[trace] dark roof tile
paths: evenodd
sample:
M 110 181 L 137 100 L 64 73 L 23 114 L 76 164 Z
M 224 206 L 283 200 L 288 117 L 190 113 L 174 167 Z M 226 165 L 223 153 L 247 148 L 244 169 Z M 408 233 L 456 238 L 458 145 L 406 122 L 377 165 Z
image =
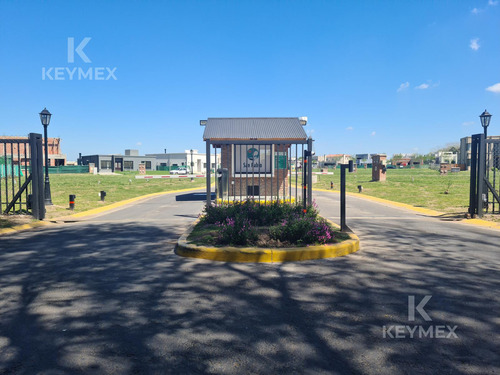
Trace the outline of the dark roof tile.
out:
M 306 140 L 307 136 L 298 118 L 208 118 L 203 136 L 203 140 L 212 139 L 210 140 L 221 139 L 297 139 Z

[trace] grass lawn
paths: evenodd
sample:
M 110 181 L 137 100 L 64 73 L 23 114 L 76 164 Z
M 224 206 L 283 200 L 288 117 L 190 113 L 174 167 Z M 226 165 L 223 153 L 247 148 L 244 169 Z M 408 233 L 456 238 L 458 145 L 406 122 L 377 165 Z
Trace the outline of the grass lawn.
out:
M 359 169 L 353 173 L 346 173 L 347 191 L 352 192 L 358 192 L 358 184 L 363 186 L 363 194 L 412 205 L 436 210 L 451 214 L 462 215 L 468 210 L 470 172 L 465 171 L 441 176 L 438 171 L 424 168 L 420 169 L 387 169 L 387 182 L 371 182 L 371 169 Z M 53 206 L 47 208 L 47 219 L 73 214 L 131 198 L 153 193 L 182 189 L 205 187 L 205 179 L 199 178 L 191 182 L 189 178 L 183 179 L 135 179 L 136 172 L 126 172 L 114 175 L 64 174 L 50 174 Z M 336 169 L 333 175 L 317 175 L 318 182 L 314 184 L 314 188 L 330 189 L 330 181 L 334 182 L 334 190 L 340 190 L 340 169 Z M 31 220 L 30 216 L 21 217 L 0 216 L 0 229 L 23 223 Z M 69 194 L 76 194 L 75 211 L 71 212 L 68 208 Z M 101 202 L 98 193 L 102 190 L 107 191 L 106 202 Z M 496 221 L 500 221 L 499 215 L 486 215 L 485 219 Z M 154 174 L 167 174 L 168 172 L 159 171 Z
M 47 207 L 47 217 L 49 218 L 76 213 L 128 199 L 153 193 L 164 192 L 182 189 L 206 187 L 206 180 L 203 178 L 195 178 L 193 182 L 188 178 L 160 179 L 134 179 L 138 173 L 128 172 L 112 175 L 67 174 L 55 174 L 50 176 L 52 200 L 55 206 Z M 76 194 L 75 206 L 75 210 L 72 212 L 68 210 L 69 204 L 69 194 Z M 105 202 L 100 202 L 99 192 L 102 190 L 106 192 Z
M 470 173 L 466 171 L 442 175 L 437 171 L 425 168 L 414 169 L 388 169 L 386 182 L 371 182 L 372 169 L 359 169 L 355 172 L 351 173 L 346 172 L 346 187 L 348 192 L 358 192 L 358 184 L 363 186 L 363 194 L 412 205 L 441 211 L 446 213 L 463 214 L 467 211 L 469 200 L 469 185 Z M 336 169 L 333 175 L 318 175 L 318 182 L 312 186 L 315 188 L 330 189 L 330 181 L 334 182 L 334 190 L 340 190 L 340 169 Z
M 52 201 L 54 205 L 46 207 L 46 218 L 49 219 L 68 215 L 107 205 L 124 200 L 153 193 L 184 189 L 205 187 L 206 182 L 205 178 L 195 178 L 192 183 L 190 178 L 158 179 L 134 179 L 138 172 L 125 172 L 113 175 L 69 174 L 51 174 L 50 178 Z M 0 217 L 0 228 L 6 228 L 31 221 L 31 216 L 18 215 L 14 216 L 6 215 Z M 69 211 L 69 194 L 76 194 L 75 211 Z M 101 202 L 99 194 L 101 190 L 106 192 L 105 202 Z M 168 174 L 168 172 L 162 172 L 154 174 Z

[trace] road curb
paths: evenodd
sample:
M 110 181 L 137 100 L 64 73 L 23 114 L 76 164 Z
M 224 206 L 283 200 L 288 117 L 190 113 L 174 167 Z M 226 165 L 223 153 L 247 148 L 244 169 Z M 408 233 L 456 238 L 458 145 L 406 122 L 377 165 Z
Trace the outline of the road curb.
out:
M 494 222 L 486 221 L 488 220 L 476 219 L 464 219 L 459 222 L 461 223 L 471 225 L 491 228 L 500 230 L 500 224 Z
M 46 221 L 42 221 L 5 228 L 0 229 L 0 235 L 4 234 L 8 234 L 31 229 L 52 224 L 59 221 L 66 221 L 74 219 L 79 219 L 94 215 L 115 209 L 140 200 L 143 199 L 152 198 L 158 196 L 183 192 L 200 190 L 200 188 L 191 188 L 187 189 L 182 189 L 164 192 L 153 193 L 117 202 L 101 207 L 96 208 L 76 214 L 50 219 L 46 219 Z
M 50 222 L 38 221 L 40 222 L 36 222 L 19 225 L 8 228 L 4 228 L 0 229 L 0 235 L 5 234 L 13 233 L 26 230 L 35 228 L 51 224 Z
M 182 189 L 165 192 L 152 193 L 146 195 L 140 196 L 117 202 L 101 207 L 96 208 L 86 211 L 68 216 L 61 217 L 59 220 L 66 218 L 73 218 L 71 219 L 79 218 L 83 218 L 88 216 L 92 216 L 98 214 L 115 209 L 140 200 L 169 194 L 173 194 L 181 192 L 193 191 L 203 189 L 203 187 L 197 188 Z
M 392 201 L 385 199 L 361 194 L 357 193 L 347 192 L 347 195 L 356 197 L 380 203 L 395 207 L 408 209 L 409 210 L 423 214 L 435 217 L 446 215 L 446 213 L 441 212 L 425 208 L 420 207 L 416 207 L 408 204 L 397 202 Z M 480 219 L 466 219 L 465 218 L 456 222 L 463 224 L 485 227 L 492 229 L 500 229 L 500 224 Z M 318 191 L 332 193 L 340 193 L 340 191 L 323 189 L 313 189 L 313 191 Z
M 188 242 L 187 238 L 192 231 L 199 220 L 198 218 L 179 239 L 175 251 L 178 256 L 225 262 L 254 263 L 268 263 L 294 261 L 300 261 L 329 258 L 344 256 L 359 250 L 359 238 L 355 234 L 349 233 L 351 239 L 338 244 L 328 245 L 319 245 L 297 248 L 262 248 L 248 247 L 244 248 L 230 247 L 211 247 L 195 245 Z M 333 226 L 337 227 L 339 226 L 329 221 Z
M 428 215 L 435 216 L 444 215 L 445 213 L 425 208 L 413 206 L 408 204 L 392 201 L 386 199 L 365 195 L 357 193 L 347 192 L 347 195 L 365 199 L 373 201 L 390 205 L 395 207 L 404 208 L 417 212 L 422 213 Z M 335 190 L 319 189 L 313 189 L 313 191 L 319 191 L 331 193 L 341 193 Z

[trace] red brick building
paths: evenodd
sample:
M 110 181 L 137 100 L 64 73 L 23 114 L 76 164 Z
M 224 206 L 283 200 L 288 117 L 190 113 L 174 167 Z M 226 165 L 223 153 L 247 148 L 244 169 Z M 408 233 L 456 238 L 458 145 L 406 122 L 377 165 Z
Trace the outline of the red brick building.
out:
M 0 143 L 0 157 L 5 157 L 12 158 L 15 164 L 25 165 L 27 159 L 29 163 L 30 154 L 26 155 L 25 143 L 20 143 L 18 144 L 14 143 L 8 144 Z M 61 138 L 48 138 L 48 150 L 49 166 L 61 166 L 66 165 L 66 155 L 61 153 Z M 28 137 L 4 136 L 0 136 L 0 139 L 17 140 L 28 141 Z M 43 152 L 45 156 L 45 142 L 43 139 Z

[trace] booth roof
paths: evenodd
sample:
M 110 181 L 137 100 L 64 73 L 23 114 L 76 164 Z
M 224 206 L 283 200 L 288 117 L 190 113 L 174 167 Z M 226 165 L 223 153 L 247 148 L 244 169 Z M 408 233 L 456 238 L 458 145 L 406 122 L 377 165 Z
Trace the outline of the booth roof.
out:
M 252 139 L 267 140 L 281 140 L 285 139 L 290 140 L 306 140 L 307 136 L 298 118 L 208 118 L 205 127 L 203 138 L 205 140 L 229 139 L 240 140 Z

